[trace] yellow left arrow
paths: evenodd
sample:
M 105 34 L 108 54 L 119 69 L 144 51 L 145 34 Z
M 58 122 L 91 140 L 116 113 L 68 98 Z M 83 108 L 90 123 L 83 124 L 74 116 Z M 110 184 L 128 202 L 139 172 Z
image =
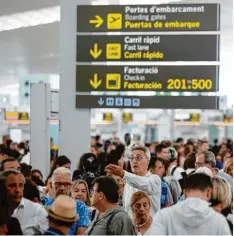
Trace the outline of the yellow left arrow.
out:
M 94 89 L 96 89 L 100 86 L 102 81 L 100 80 L 98 80 L 98 74 L 94 74 L 94 78 L 92 79 L 90 79 L 90 85 L 93 86 Z
M 99 28 L 103 23 L 104 22 L 102 18 L 98 15 L 97 16 L 96 14 L 95 19 L 90 20 L 89 23 L 91 24 L 95 24 L 95 28 Z
M 90 54 L 94 57 L 92 58 L 96 59 L 101 55 L 102 51 L 101 49 L 98 49 L 98 44 L 94 44 L 94 49 L 90 49 Z

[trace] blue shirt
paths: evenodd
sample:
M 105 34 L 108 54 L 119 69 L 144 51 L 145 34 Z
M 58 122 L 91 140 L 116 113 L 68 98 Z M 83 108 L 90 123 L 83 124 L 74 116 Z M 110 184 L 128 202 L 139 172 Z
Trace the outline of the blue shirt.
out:
M 79 220 L 78 221 L 74 223 L 69 232 L 69 235 L 76 235 L 77 228 L 80 227 L 88 227 L 89 223 L 89 212 L 88 208 L 83 202 L 76 200 L 75 199 L 76 203 L 77 215 L 79 216 Z M 54 201 L 54 198 L 43 196 L 42 199 L 43 204 L 48 207 L 51 206 Z
M 161 209 L 165 207 L 165 202 L 168 201 L 168 196 L 167 189 L 168 187 L 166 183 L 162 181 L 161 186 Z

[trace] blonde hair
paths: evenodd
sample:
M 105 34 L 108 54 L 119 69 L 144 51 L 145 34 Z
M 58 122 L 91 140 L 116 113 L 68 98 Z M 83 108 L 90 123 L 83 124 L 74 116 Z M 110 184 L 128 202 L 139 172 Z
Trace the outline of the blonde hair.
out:
M 212 180 L 213 188 L 211 197 L 211 201 L 218 203 L 224 203 L 224 208 L 226 208 L 229 206 L 230 206 L 232 199 L 232 195 L 231 188 L 228 182 L 224 179 L 220 177 L 215 176 Z
M 72 190 L 70 191 L 73 191 L 76 186 L 80 184 L 84 184 L 85 186 L 86 191 L 87 195 L 87 196 L 85 204 L 89 207 L 91 206 L 90 195 L 88 185 L 86 182 L 86 181 L 79 179 L 72 182 Z
M 230 166 L 233 166 L 233 160 L 231 159 L 227 161 L 224 163 L 223 171 L 228 174 L 229 174 L 228 172 L 228 168 L 229 170 Z

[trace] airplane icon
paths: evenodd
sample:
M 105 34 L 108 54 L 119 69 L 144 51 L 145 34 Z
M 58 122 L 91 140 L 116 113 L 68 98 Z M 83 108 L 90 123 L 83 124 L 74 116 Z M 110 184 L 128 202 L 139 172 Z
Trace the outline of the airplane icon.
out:
M 120 19 L 122 17 L 116 17 L 118 18 L 112 17 L 111 18 L 110 24 L 111 23 L 113 23 Z
M 107 29 L 121 29 L 122 27 L 122 14 L 118 13 L 109 13 L 107 16 Z

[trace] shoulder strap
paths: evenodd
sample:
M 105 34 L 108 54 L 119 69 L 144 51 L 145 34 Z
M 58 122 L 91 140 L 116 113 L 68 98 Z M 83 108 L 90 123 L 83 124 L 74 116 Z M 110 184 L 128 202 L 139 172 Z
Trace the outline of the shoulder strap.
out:
M 176 166 L 172 169 L 171 174 L 173 176 L 175 171 L 177 168 L 177 166 Z
M 121 211 L 126 213 L 126 212 L 122 210 L 118 210 L 118 211 L 113 212 L 108 220 L 107 225 L 107 235 L 112 235 L 112 233 L 110 227 L 111 223 L 113 219 L 117 213 L 121 212 Z

